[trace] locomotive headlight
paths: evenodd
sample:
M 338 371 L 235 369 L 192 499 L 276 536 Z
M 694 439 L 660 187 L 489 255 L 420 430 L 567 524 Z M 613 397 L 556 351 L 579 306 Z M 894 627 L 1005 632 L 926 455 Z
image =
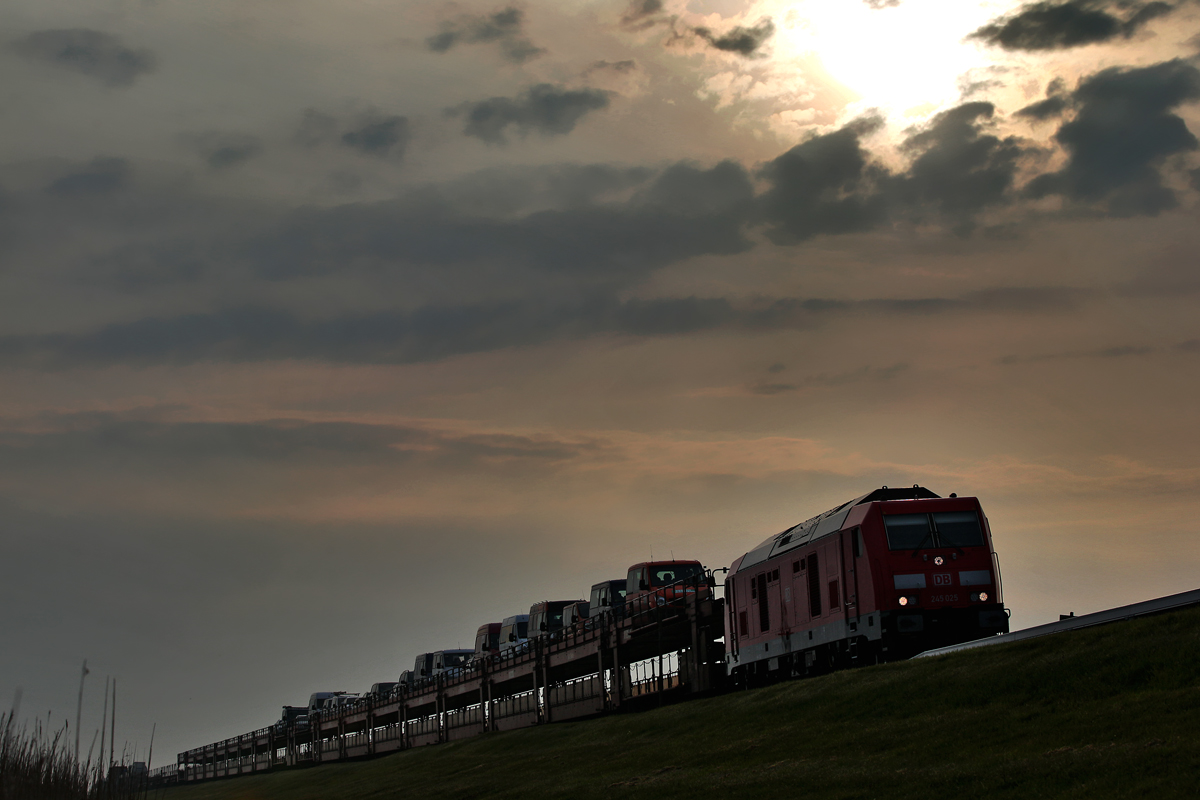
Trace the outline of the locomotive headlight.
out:
M 899 604 L 902 606 L 907 606 L 909 602 L 908 597 L 902 595 L 899 599 Z
M 985 592 L 980 592 L 979 595 L 979 600 L 982 601 L 987 601 L 989 595 Z
M 937 566 L 942 566 L 944 563 L 944 558 L 941 556 L 936 556 L 933 563 Z

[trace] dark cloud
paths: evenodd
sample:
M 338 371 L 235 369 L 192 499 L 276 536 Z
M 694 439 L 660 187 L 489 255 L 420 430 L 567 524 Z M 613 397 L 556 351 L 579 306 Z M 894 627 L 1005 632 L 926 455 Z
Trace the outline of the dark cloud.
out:
M 599 60 L 592 63 L 584 73 L 585 75 L 599 71 L 611 71 L 619 73 L 627 73 L 637 69 L 637 62 L 631 59 L 614 62 L 604 60 Z
M 687 215 L 715 215 L 746 209 L 755 194 L 747 171 L 738 162 L 726 160 L 707 170 L 692 164 L 682 163 L 668 167 L 637 199 L 651 206 L 674 210 Z
M 664 6 L 662 0 L 632 0 L 620 18 L 620 23 L 624 28 L 632 30 L 643 30 L 666 21 L 666 17 L 663 14 Z
M 1068 287 L 1000 287 L 967 293 L 957 298 L 938 297 L 852 300 L 787 298 L 773 301 L 767 305 L 744 310 L 744 324 L 750 328 L 762 327 L 766 329 L 806 327 L 827 316 L 861 313 L 882 313 L 915 316 L 924 316 L 949 313 L 999 313 L 1006 314 L 1061 313 L 1075 310 L 1090 295 L 1088 291 Z
M 132 171 L 131 166 L 127 160 L 121 158 L 101 157 L 93 160 L 82 169 L 62 176 L 54 180 L 48 187 L 49 192 L 59 195 L 87 195 L 106 194 L 123 187 L 129 182 Z
M 950 313 L 1053 313 L 1074 310 L 1087 293 L 1062 287 L 1013 287 L 981 291 L 954 298 L 840 300 L 784 298 L 737 305 L 725 298 L 668 298 L 623 300 L 599 293 L 579 301 L 543 302 L 529 299 L 450 306 L 427 306 L 411 312 L 394 311 L 311 320 L 281 309 L 249 307 L 169 318 L 148 318 L 76 334 L 49 334 L 0 337 L 0 362 L 51 369 L 80 364 L 184 365 L 208 361 L 250 362 L 295 359 L 343 363 L 412 363 L 434 361 L 465 354 L 607 335 L 661 337 L 725 330 L 755 332 L 811 329 L 829 318 L 854 314 L 925 316 Z
M 1023 150 L 1016 137 L 1001 138 L 983 131 L 983 127 L 994 116 L 994 107 L 988 102 L 970 102 L 937 115 L 926 128 L 912 134 L 904 143 L 903 149 L 915 156 L 907 172 L 895 183 L 901 198 L 912 209 L 932 205 L 962 233 L 973 227 L 974 216 L 986 207 L 1000 203 L 1008 197 Z
M 730 161 L 708 170 L 681 164 L 664 172 L 624 203 L 582 204 L 574 208 L 550 208 L 507 219 L 466 214 L 432 195 L 417 194 L 402 201 L 297 210 L 282 226 L 246 244 L 239 256 L 255 265 L 260 274 L 275 279 L 344 270 L 351 264 L 501 264 L 520 270 L 529 270 L 560 275 L 582 285 L 628 281 L 658 267 L 697 255 L 741 253 L 751 248 L 742 230 L 748 213 L 749 181 L 742 167 Z M 567 192 L 599 192 L 643 179 L 638 171 L 576 169 L 549 176 L 562 185 L 546 187 L 560 197 Z
M 259 137 L 250 134 L 215 132 L 209 132 L 190 137 L 197 152 L 208 167 L 214 170 L 221 170 L 241 164 L 260 154 L 264 147 Z
M 459 432 L 402 425 L 343 422 L 317 422 L 286 418 L 246 422 L 202 422 L 164 419 L 152 410 L 122 413 L 94 412 L 63 415 L 43 415 L 36 420 L 36 431 L 0 430 L 0 470 L 22 460 L 30 467 L 40 460 L 51 461 L 71 453 L 104 453 L 106 458 L 123 460 L 129 456 L 164 458 L 191 464 L 199 460 L 232 459 L 285 463 L 308 460 L 330 465 L 331 459 L 381 462 L 437 462 L 445 466 L 519 461 L 563 462 L 598 449 L 597 442 L 504 434 Z
M 10 272 L 24 264 L 42 263 L 79 284 L 132 292 L 207 279 L 213 287 L 265 279 L 274 283 L 336 273 L 345 287 L 380 281 L 412 293 L 404 302 L 413 304 L 447 295 L 443 287 L 462 285 L 453 296 L 502 297 L 531 291 L 556 293 L 627 284 L 664 265 L 707 254 L 730 255 L 747 251 L 752 245 L 745 232 L 751 183 L 744 169 L 731 161 L 709 168 L 682 164 L 664 171 L 596 164 L 496 168 L 447 182 L 413 189 L 394 200 L 289 208 L 280 204 L 244 203 L 206 193 L 173 174 L 147 173 L 121 190 L 121 203 L 112 203 L 106 194 L 46 191 L 63 176 L 99 172 L 86 163 L 50 169 L 25 188 L 11 182 L 4 214 L 0 214 L 0 266 Z M 47 242 L 57 247 L 46 255 Z
M 1178 205 L 1175 192 L 1163 184 L 1159 169 L 1169 156 L 1195 150 L 1199 144 L 1181 117 L 1172 112 L 1180 105 L 1200 99 L 1200 69 L 1179 59 L 1143 68 L 1111 68 L 1084 79 L 1069 98 L 1077 110 L 1074 118 L 1062 124 L 1054 137 L 1067 151 L 1070 157 L 1062 171 L 1039 176 L 1029 183 L 1028 193 L 1034 197 L 1058 194 L 1076 202 L 1098 204 L 1110 213 L 1120 215 L 1155 214 Z
M 205 251 L 193 241 L 169 238 L 163 241 L 129 242 L 89 257 L 87 270 L 79 279 L 83 285 L 104 287 L 127 293 L 136 293 L 159 287 L 195 282 L 203 277 L 208 269 Z
M 989 207 L 1012 201 L 1012 186 L 1024 148 L 1012 137 L 1002 139 L 987 131 L 995 109 L 989 102 L 968 102 L 937 115 L 928 125 L 909 134 L 903 148 L 913 159 L 905 172 L 896 175 L 873 161 L 861 140 L 880 127 L 879 119 L 860 120 L 832 133 L 815 136 L 766 164 L 760 173 L 770 186 L 759 198 L 760 218 L 768 224 L 767 235 L 777 244 L 795 244 L 819 235 L 842 234 L 872 229 L 895 217 L 923 222 L 928 216 L 944 221 L 960 234 L 973 230 L 975 216 Z
M 94 78 L 112 86 L 129 86 L 141 75 L 153 72 L 157 65 L 157 57 L 149 49 L 125 47 L 116 36 L 96 30 L 78 28 L 36 31 L 12 43 L 13 50 L 26 58 L 53 64 Z
M 794 244 L 821 234 L 838 234 L 870 229 L 881 223 L 886 215 L 886 204 L 876 185 L 887 175 L 883 169 L 872 164 L 861 142 L 862 137 L 878 128 L 879 120 L 867 120 L 854 123 L 832 133 L 816 136 L 786 152 L 765 165 L 760 174 L 770 185 L 759 201 L 762 213 L 769 226 L 768 234 L 775 243 Z
M 460 44 L 497 44 L 506 59 L 513 63 L 523 63 L 546 52 L 543 48 L 535 46 L 522 31 L 523 11 L 516 7 L 510 6 L 491 14 L 483 16 L 467 15 L 443 23 L 439 32 L 425 40 L 429 49 L 438 53 L 444 53 Z
M 1159 348 L 1151 346 L 1143 346 L 1125 345 L 1098 349 L 1074 351 L 1027 356 L 1010 355 L 998 359 L 997 363 L 1007 365 L 1048 361 L 1084 359 L 1117 359 L 1150 355 L 1160 352 Z
M 412 137 L 410 122 L 406 116 L 383 114 L 376 110 L 371 110 L 361 114 L 350 126 L 345 126 L 333 116 L 312 108 L 304 110 L 293 138 L 296 143 L 305 147 L 315 147 L 327 144 L 336 143 L 365 155 L 402 158 Z
M 172 318 L 148 318 L 132 323 L 111 325 L 89 334 L 0 338 L 0 357 L 49 366 L 77 363 L 190 364 L 205 361 L 262 361 L 292 358 L 347 363 L 412 363 L 438 360 L 458 355 L 542 343 L 556 339 L 577 339 L 604 333 L 623 333 L 641 336 L 668 335 L 713 329 L 731 321 L 731 305 L 723 299 L 618 300 L 603 297 L 576 304 L 541 304 L 534 302 L 483 303 L 471 305 L 421 308 L 411 313 L 393 312 L 310 321 L 278 309 L 246 308 Z
M 764 18 L 752 27 L 737 26 L 723 34 L 717 35 L 705 27 L 695 27 L 692 32 L 715 49 L 749 57 L 755 55 L 759 50 L 774 34 L 775 26 L 771 18 Z
M 1070 287 L 1052 286 L 1040 286 L 1038 287 L 1000 287 L 976 291 L 964 295 L 960 302 L 971 309 L 977 311 L 1011 313 L 1041 313 L 1064 312 L 1076 309 L 1091 293 L 1085 290 Z
M 299 124 L 293 138 L 299 144 L 306 147 L 315 147 L 336 140 L 339 125 L 337 119 L 330 115 L 312 108 L 304 110 Z
M 693 256 L 744 252 L 751 247 L 741 230 L 742 218 L 734 214 L 684 215 L 670 209 L 606 206 L 536 212 L 512 221 L 460 216 L 443 208 L 415 209 L 383 205 L 307 211 L 295 214 L 282 229 L 249 245 L 245 254 L 264 277 L 279 280 L 306 274 L 324 274 L 347 269 L 351 264 L 506 265 L 516 269 L 512 281 L 525 270 L 550 271 L 579 284 L 626 282 L 655 268 Z
M 464 134 L 495 144 L 506 143 L 506 130 L 512 127 L 522 134 L 536 132 L 545 136 L 569 134 L 581 118 L 592 111 L 606 108 L 610 101 L 610 92 L 593 89 L 570 89 L 550 84 L 537 84 L 514 98 L 496 97 L 451 109 L 446 113 L 465 118 Z
M 1069 107 L 1069 99 L 1061 95 L 1054 95 L 1026 106 L 1015 112 L 1015 116 L 1041 121 L 1061 116 Z
M 750 385 L 749 390 L 752 394 L 768 396 L 790 393 L 812 388 L 838 387 L 865 381 L 887 381 L 893 379 L 910 368 L 903 363 L 881 368 L 877 367 L 863 367 L 852 371 L 840 373 L 825 373 L 806 377 L 793 383 L 761 382 Z
M 512 218 L 535 210 L 574 209 L 613 199 L 619 195 L 646 182 L 655 176 L 655 171 L 645 167 L 621 167 L 605 164 L 561 164 L 539 167 L 494 168 L 479 171 L 427 190 L 436 195 L 438 202 L 455 209 L 463 216 L 477 215 Z
M 1173 12 L 1175 6 L 1166 2 L 1139 2 L 1135 0 L 1068 0 L 1062 3 L 1040 2 L 1024 5 L 1015 13 L 994 21 L 972 33 L 969 37 L 1003 49 L 1032 51 L 1068 48 L 1112 40 L 1121 37 L 1128 38 L 1149 21 Z
M 402 158 L 411 137 L 411 133 L 408 119 L 403 116 L 382 116 L 373 114 L 360 121 L 360 126 L 343 134 L 341 138 L 342 144 L 364 154 L 382 157 L 391 156 Z

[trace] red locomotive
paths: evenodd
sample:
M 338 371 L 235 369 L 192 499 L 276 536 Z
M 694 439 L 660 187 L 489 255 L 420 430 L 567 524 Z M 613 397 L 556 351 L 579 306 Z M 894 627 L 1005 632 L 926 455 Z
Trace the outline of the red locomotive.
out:
M 941 497 L 920 486 L 902 489 L 883 487 L 772 536 L 732 564 L 726 583 L 726 661 L 729 674 L 742 683 L 909 657 L 927 649 L 1008 632 L 1008 616 L 1002 603 L 1000 578 L 987 520 L 976 497 Z

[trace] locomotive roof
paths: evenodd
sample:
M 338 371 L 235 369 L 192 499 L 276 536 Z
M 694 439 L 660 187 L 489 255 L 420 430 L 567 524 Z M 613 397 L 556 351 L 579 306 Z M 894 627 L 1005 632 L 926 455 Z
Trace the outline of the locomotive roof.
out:
M 850 512 L 855 506 L 865 503 L 881 501 L 916 499 L 938 499 L 940 496 L 923 487 L 891 488 L 885 486 L 813 517 L 766 539 L 743 557 L 738 572 L 765 561 L 777 555 L 794 549 L 840 530 Z

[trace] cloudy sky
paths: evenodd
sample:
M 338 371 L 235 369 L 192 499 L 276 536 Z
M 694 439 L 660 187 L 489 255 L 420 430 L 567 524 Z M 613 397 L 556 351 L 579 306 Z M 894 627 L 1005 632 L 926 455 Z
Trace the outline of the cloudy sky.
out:
M 118 738 L 143 752 L 156 722 L 155 758 L 264 725 L 312 692 L 393 680 L 420 651 L 471 644 L 475 628 L 544 599 L 574 597 L 654 552 L 724 566 L 769 534 L 885 483 L 978 495 L 990 517 L 1015 627 L 1197 587 L 1200 556 L 1199 320 L 1200 4 L 1184 0 L 986 0 L 527 0 L 523 3 L 113 0 L 9 0 L 0 21 L 0 703 L 21 686 L 25 715 L 72 716 L 80 660 L 91 660 L 83 744 L 98 725 L 104 675 L 119 680 Z

